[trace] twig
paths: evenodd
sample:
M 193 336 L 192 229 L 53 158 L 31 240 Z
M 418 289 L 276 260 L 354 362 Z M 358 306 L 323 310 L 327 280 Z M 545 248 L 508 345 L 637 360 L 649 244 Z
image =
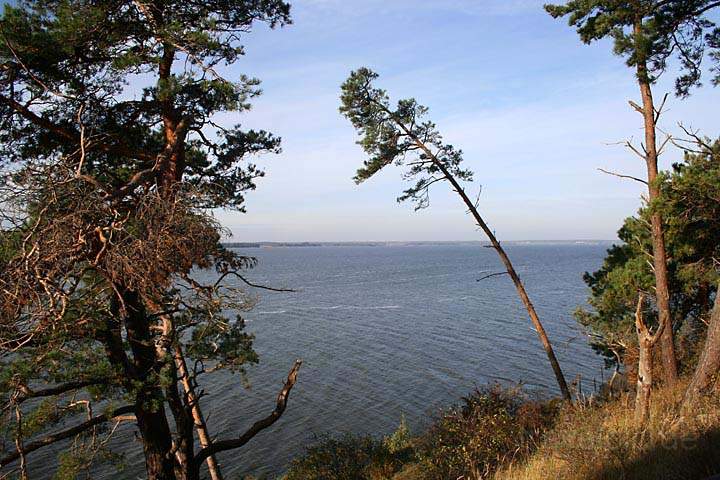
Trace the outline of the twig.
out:
M 642 183 L 646 185 L 648 184 L 647 181 L 641 179 L 633 176 L 625 175 L 617 173 L 600 168 L 598 168 L 599 171 L 607 174 L 610 175 L 622 178 L 629 179 Z
M 489 278 L 497 276 L 509 274 L 507 271 L 502 271 L 504 272 L 498 272 L 490 274 L 485 275 L 482 277 L 477 279 L 476 281 L 478 282 L 483 280 Z

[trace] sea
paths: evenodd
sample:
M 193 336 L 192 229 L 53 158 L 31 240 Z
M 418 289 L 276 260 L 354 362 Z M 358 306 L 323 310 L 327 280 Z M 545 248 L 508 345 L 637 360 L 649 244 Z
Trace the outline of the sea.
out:
M 255 302 L 254 308 L 244 314 L 246 330 L 254 335 L 260 364 L 248 367 L 246 376 L 221 371 L 201 377 L 202 405 L 211 435 L 220 439 L 238 435 L 274 409 L 276 397 L 295 359 L 302 359 L 303 363 L 283 417 L 240 449 L 218 455 L 226 479 L 249 477 L 275 479 L 285 471 L 292 460 L 325 435 L 357 434 L 388 435 L 396 429 L 403 417 L 412 432 L 420 433 L 444 409 L 450 407 L 474 389 L 495 382 L 510 385 L 522 384 L 532 394 L 548 396 L 559 394 L 549 362 L 514 287 L 507 275 L 486 276 L 503 271 L 495 251 L 478 243 L 390 244 L 291 246 L 268 245 L 235 249 L 241 254 L 257 257 L 258 266 L 246 273 L 248 281 L 294 292 L 277 292 L 249 287 L 235 280 Z M 517 242 L 504 245 L 528 291 L 552 343 L 567 380 L 589 395 L 608 377 L 601 358 L 589 348 L 586 332 L 576 323 L 572 312 L 585 305 L 589 291 L 582 279 L 583 272 L 599 269 L 610 242 Z M 142 448 L 125 430 L 126 468 L 120 475 L 100 472 L 98 478 L 143 478 Z M 35 472 L 50 473 L 45 467 Z

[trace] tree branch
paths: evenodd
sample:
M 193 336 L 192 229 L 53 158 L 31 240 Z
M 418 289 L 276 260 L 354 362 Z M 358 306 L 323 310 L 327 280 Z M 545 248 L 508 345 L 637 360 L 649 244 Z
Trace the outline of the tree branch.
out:
M 33 398 L 44 397 L 58 395 L 74 390 L 93 385 L 101 384 L 107 381 L 104 379 L 89 379 L 91 380 L 74 381 L 40 390 L 30 390 L 29 388 L 25 387 L 21 389 L 21 394 L 15 400 L 16 403 L 21 403 L 28 399 Z
M 476 281 L 479 282 L 485 279 L 497 276 L 509 274 L 507 271 L 502 271 L 504 272 L 498 272 L 490 274 L 485 275 L 477 279 Z
M 278 394 L 275 409 L 266 417 L 256 422 L 244 433 L 238 438 L 216 441 L 212 442 L 208 447 L 203 448 L 195 455 L 191 468 L 197 472 L 200 466 L 207 457 L 216 453 L 227 450 L 235 449 L 243 446 L 261 431 L 269 427 L 281 417 L 286 408 L 290 392 L 296 382 L 298 372 L 302 364 L 302 360 L 298 359 L 290 371 L 282 389 Z
M 633 176 L 626 175 L 620 174 L 600 168 L 598 168 L 598 170 L 609 175 L 610 175 L 622 178 L 629 179 L 642 183 L 646 185 L 648 184 L 647 181 L 641 179 Z
M 111 420 L 121 415 L 134 412 L 135 408 L 132 404 L 118 408 L 109 414 L 104 414 L 96 416 L 78 425 L 23 445 L 22 453 L 17 450 L 0 459 L 0 467 L 3 467 L 16 460 L 22 455 L 26 455 L 31 452 L 51 444 L 74 436 L 94 426 Z
M 19 103 L 13 99 L 4 95 L 0 95 L 0 102 L 10 108 L 31 123 L 47 130 L 60 138 L 74 142 L 80 142 L 80 135 L 73 131 L 69 130 L 62 126 L 54 123 L 49 120 L 38 115 L 27 107 Z M 102 143 L 99 146 L 100 150 L 110 153 L 114 153 L 123 156 L 149 161 L 155 161 L 155 156 L 136 151 L 132 151 L 122 146 Z

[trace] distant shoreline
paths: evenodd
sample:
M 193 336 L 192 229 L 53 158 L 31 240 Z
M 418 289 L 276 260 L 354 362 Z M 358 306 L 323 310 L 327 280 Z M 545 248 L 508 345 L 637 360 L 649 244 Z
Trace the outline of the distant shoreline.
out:
M 485 246 L 490 244 L 486 241 L 359 241 L 337 242 L 266 242 L 223 242 L 223 245 L 229 248 L 277 248 L 288 247 L 292 248 L 297 247 L 372 247 L 405 246 L 409 247 L 418 246 Z M 507 241 L 501 242 L 506 245 L 610 245 L 614 243 L 620 243 L 620 240 L 533 240 L 529 241 Z

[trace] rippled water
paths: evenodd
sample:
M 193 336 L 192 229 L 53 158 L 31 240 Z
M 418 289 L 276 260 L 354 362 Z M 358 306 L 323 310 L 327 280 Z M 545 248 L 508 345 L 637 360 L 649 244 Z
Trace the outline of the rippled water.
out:
M 260 301 L 248 318 L 248 330 L 255 333 L 261 364 L 250 369 L 251 391 L 243 390 L 236 377 L 227 376 L 207 390 L 212 394 L 206 401 L 213 432 L 222 435 L 241 430 L 273 407 L 274 398 L 295 357 L 305 360 L 285 414 L 272 429 L 255 438 L 244 450 L 219 457 L 228 472 L 277 475 L 317 433 L 342 432 L 386 434 L 394 430 L 403 414 L 412 428 L 420 430 L 437 410 L 455 402 L 475 386 L 491 381 L 521 381 L 529 387 L 556 392 L 552 371 L 524 309 L 509 278 L 502 276 L 476 281 L 481 275 L 502 270 L 494 250 L 470 245 L 445 246 L 323 247 L 249 249 L 244 252 L 259 257 L 259 267 L 251 274 L 254 281 L 301 289 L 296 293 L 258 292 Z M 601 361 L 591 350 L 572 316 L 573 309 L 584 303 L 587 293 L 581 273 L 599 268 L 607 245 L 564 245 L 514 245 L 506 247 L 543 321 L 569 382 L 581 373 L 587 387 L 600 377 Z
M 404 414 L 412 430 L 420 431 L 440 408 L 449 406 L 476 386 L 492 381 L 522 382 L 529 388 L 556 392 L 552 370 L 509 277 L 499 276 L 476 282 L 481 275 L 502 270 L 494 250 L 470 245 L 435 246 L 321 247 L 246 249 L 241 252 L 258 257 L 260 265 L 248 275 L 255 282 L 298 289 L 296 293 L 255 292 L 260 299 L 254 310 L 246 315 L 248 331 L 254 333 L 261 364 L 249 368 L 250 389 L 244 389 L 239 376 L 221 373 L 205 378 L 203 405 L 212 434 L 220 438 L 239 433 L 274 408 L 275 397 L 295 358 L 302 358 L 304 362 L 284 416 L 272 427 L 255 437 L 245 448 L 219 455 L 227 479 L 249 474 L 275 476 L 317 435 L 329 432 L 387 434 L 393 431 Z M 601 360 L 593 354 L 571 314 L 575 308 L 585 302 L 587 291 L 581 277 L 584 271 L 598 269 L 608 245 L 564 244 L 507 245 L 508 251 L 547 330 L 569 382 L 580 373 L 586 388 L 592 388 L 592 378 L 601 379 Z M 123 478 L 142 475 L 141 447 L 136 444 Z

